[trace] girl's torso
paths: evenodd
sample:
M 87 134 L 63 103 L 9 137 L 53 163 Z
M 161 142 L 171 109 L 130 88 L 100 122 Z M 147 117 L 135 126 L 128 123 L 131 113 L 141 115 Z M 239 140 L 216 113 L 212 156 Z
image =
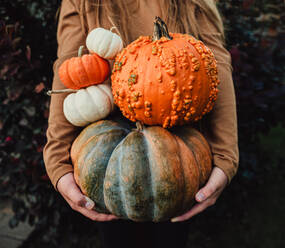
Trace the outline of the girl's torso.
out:
M 142 35 L 151 35 L 153 32 L 153 23 L 156 15 L 162 17 L 162 9 L 160 1 L 152 0 L 147 0 L 143 1 L 139 1 L 139 9 L 134 1 L 130 6 L 129 9 L 134 9 L 134 10 L 128 18 L 128 24 L 127 22 L 129 36 L 131 41 L 136 39 Z M 89 1 L 84 1 L 86 10 L 86 17 L 84 18 L 85 24 L 87 30 L 85 31 L 89 32 L 98 26 L 96 15 L 96 13 Z M 110 22 L 117 23 L 113 16 L 110 21 L 110 16 L 106 13 L 100 13 L 100 26 L 109 30 L 114 24 Z

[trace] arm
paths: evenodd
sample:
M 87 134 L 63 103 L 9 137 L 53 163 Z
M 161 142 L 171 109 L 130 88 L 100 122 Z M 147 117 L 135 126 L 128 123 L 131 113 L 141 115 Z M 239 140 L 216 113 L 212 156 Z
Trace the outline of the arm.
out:
M 229 53 L 223 46 L 222 34 L 217 31 L 212 23 L 211 24 L 205 14 L 199 12 L 198 20 L 202 31 L 201 38 L 205 44 L 212 50 L 218 63 L 218 75 L 220 80 L 218 98 L 212 111 L 202 121 L 202 131 L 210 146 L 213 156 L 213 162 L 214 168 L 207 183 L 196 195 L 196 200 L 198 203 L 191 208 L 188 212 L 178 217 L 172 219 L 173 222 L 186 220 L 203 211 L 208 207 L 214 204 L 226 186 L 237 172 L 239 158 L 238 145 L 237 126 L 236 103 L 232 75 L 231 58 Z
M 69 123 L 64 116 L 63 111 L 63 102 L 67 94 L 56 94 L 51 96 L 50 111 L 47 133 L 47 141 L 43 152 L 46 169 L 53 185 L 57 189 L 72 208 L 89 218 L 93 220 L 104 221 L 115 219 L 115 216 L 111 215 L 100 214 L 92 210 L 94 203 L 88 198 L 82 194 L 75 182 L 73 174 L 73 167 L 70 158 L 70 151 L 71 145 L 81 129 Z M 58 68 L 65 60 L 77 55 L 78 46 L 85 44 L 86 34 L 83 28 L 78 6 L 81 1 L 75 0 L 63 0 L 62 2 L 58 26 L 57 38 L 58 42 L 58 58 L 55 62 L 53 67 L 54 73 L 54 78 L 52 88 L 55 90 L 66 88 L 61 82 L 58 75 Z
M 78 134 L 80 130 L 79 128 L 74 126 L 67 121 L 63 113 L 63 102 L 67 94 L 53 94 L 51 97 L 48 125 L 47 134 L 47 142 L 44 149 L 44 160 L 47 172 L 53 185 L 57 190 L 57 184 L 59 179 L 66 174 L 73 171 L 73 168 L 71 164 L 69 151 L 73 141 Z M 85 39 L 86 35 L 82 32 L 79 16 L 76 6 L 71 0 L 63 0 L 62 2 L 57 34 L 58 48 L 58 53 L 57 51 L 58 58 L 55 62 L 53 67 L 54 73 L 54 77 L 52 87 L 53 90 L 64 89 L 65 87 L 61 82 L 58 75 L 58 70 L 60 66 L 65 60 L 78 55 L 76 54 L 79 46 L 85 43 Z
M 228 51 L 224 48 L 221 34 L 217 33 L 208 33 L 210 32 L 201 34 L 203 41 L 213 52 L 217 61 L 218 69 L 218 75 L 220 82 L 218 88 L 219 90 L 218 97 L 213 109 L 206 118 L 202 122 L 202 131 L 211 148 L 213 156 L 213 164 L 222 170 L 226 174 L 229 184 L 236 172 L 237 172 L 239 159 L 237 125 L 236 102 L 233 82 L 232 77 L 231 57 Z M 202 26 L 211 27 L 211 24 L 206 22 L 206 17 L 202 16 L 201 23 L 205 23 Z

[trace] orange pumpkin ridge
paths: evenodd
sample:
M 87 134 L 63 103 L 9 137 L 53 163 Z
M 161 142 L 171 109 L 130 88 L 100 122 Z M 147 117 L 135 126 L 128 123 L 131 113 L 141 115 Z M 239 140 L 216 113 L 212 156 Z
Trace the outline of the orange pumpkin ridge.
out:
M 87 71 L 88 73 L 90 66 L 91 68 L 94 60 L 92 59 L 93 60 L 88 60 L 86 56 L 84 58 L 83 56 L 81 62 L 82 66 L 82 70 L 84 73 L 84 77 L 86 77 L 85 81 L 86 85 L 88 85 L 92 84 L 92 78 L 96 78 L 96 74 L 91 69 L 88 75 Z M 93 68 L 96 68 L 94 65 Z
M 98 55 L 94 53 L 92 54 L 86 54 L 82 56 L 78 57 L 74 57 L 66 61 L 60 66 L 59 71 L 59 76 L 61 81 L 67 88 L 74 89 L 79 89 L 98 84 L 104 82 L 109 75 L 110 71 L 110 67 L 108 61 L 98 56 Z M 80 56 L 80 51 L 79 54 Z
M 66 82 L 65 85 L 69 85 L 72 84 L 72 79 L 70 77 L 68 69 L 69 60 L 65 60 L 67 61 L 64 61 L 62 65 L 60 67 L 58 72 L 59 74 L 59 76 L 62 82 Z

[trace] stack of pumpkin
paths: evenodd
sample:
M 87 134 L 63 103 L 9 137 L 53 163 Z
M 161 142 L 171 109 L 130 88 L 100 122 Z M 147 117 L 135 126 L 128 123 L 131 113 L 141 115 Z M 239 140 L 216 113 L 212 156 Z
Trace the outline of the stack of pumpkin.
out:
M 70 123 L 76 126 L 85 126 L 88 124 L 107 117 L 114 108 L 114 103 L 110 85 L 104 81 L 107 79 L 110 74 L 110 66 L 107 59 L 113 59 L 118 52 L 122 50 L 123 46 L 121 38 L 116 34 L 108 30 L 101 28 L 96 28 L 87 36 L 86 45 L 90 53 L 82 56 L 83 45 L 79 49 L 78 56 L 65 61 L 59 68 L 59 76 L 62 83 L 69 89 L 76 92 L 68 95 L 64 101 L 63 111 L 66 118 Z
M 193 203 L 195 194 L 207 181 L 211 171 L 211 150 L 205 138 L 196 130 L 185 124 L 198 120 L 211 110 L 216 99 L 218 82 L 216 62 L 212 53 L 202 42 L 187 34 L 168 33 L 166 25 L 160 18 L 156 18 L 153 36 L 141 37 L 119 52 L 122 43 L 116 35 L 102 29 L 97 29 L 87 37 L 87 45 L 92 55 L 85 55 L 81 58 L 74 58 L 62 65 L 60 74 L 64 84 L 73 89 L 88 87 L 78 91 L 75 95 L 71 94 L 65 99 L 71 104 L 65 103 L 65 116 L 71 123 L 82 126 L 89 122 L 94 122 L 83 130 L 73 143 L 71 151 L 71 157 L 74 167 L 75 180 L 83 192 L 95 201 L 95 210 L 99 212 L 111 213 L 123 218 L 138 221 L 163 221 L 183 213 L 189 209 Z M 104 58 L 111 58 L 117 53 L 111 77 L 114 101 L 124 116 L 137 124 L 137 129 L 130 128 L 127 124 L 106 120 L 95 121 L 91 114 L 99 116 L 96 120 L 105 118 L 112 108 L 109 107 L 113 101 L 107 85 L 88 86 L 92 84 L 101 83 L 108 75 L 108 63 L 94 53 Z M 83 63 L 86 71 L 90 68 L 90 74 L 86 75 L 82 67 Z M 102 115 L 97 113 L 106 108 L 110 109 Z M 112 44 L 117 42 L 116 50 L 112 50 Z M 109 100 L 102 97 L 105 93 Z M 71 68 L 68 76 L 67 70 Z M 87 108 L 90 114 L 86 114 Z

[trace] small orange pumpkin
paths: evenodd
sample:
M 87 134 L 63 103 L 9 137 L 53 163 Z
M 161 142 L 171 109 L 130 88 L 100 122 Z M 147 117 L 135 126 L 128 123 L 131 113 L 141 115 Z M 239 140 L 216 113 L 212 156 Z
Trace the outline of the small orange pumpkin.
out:
M 201 119 L 203 115 L 211 111 L 217 96 L 219 80 L 218 81 L 216 61 L 212 52 L 202 42 L 187 34 L 173 33 L 169 34 L 165 24 L 158 16 L 155 21 L 154 36 L 142 36 L 130 44 L 121 52 L 117 56 L 115 61 L 111 78 L 112 80 L 112 91 L 115 103 L 118 105 L 124 116 L 133 121 L 139 121 L 149 125 L 160 125 L 167 128 L 177 125 L 182 125 L 189 122 Z
M 79 89 L 104 82 L 110 74 L 110 67 L 108 61 L 100 57 L 96 53 L 90 54 L 86 54 L 81 57 L 82 47 L 79 50 L 78 57 L 74 57 L 65 61 L 60 67 L 58 72 L 61 81 L 67 88 L 74 89 Z

